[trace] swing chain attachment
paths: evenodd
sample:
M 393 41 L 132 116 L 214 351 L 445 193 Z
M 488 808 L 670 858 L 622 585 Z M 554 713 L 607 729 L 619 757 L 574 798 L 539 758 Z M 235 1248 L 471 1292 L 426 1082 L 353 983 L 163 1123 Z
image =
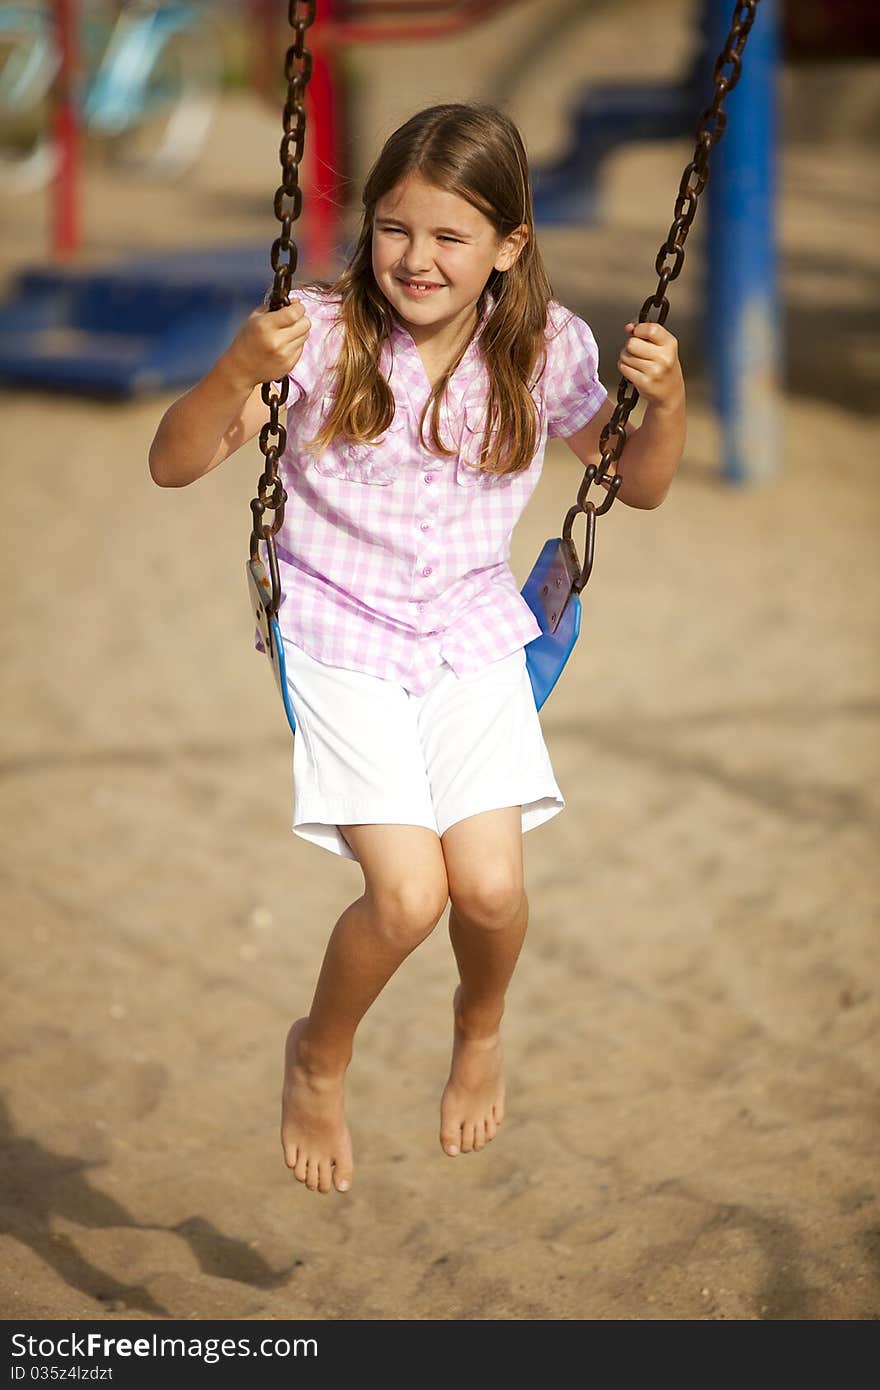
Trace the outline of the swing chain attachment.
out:
M 292 280 L 298 261 L 297 249 L 292 237 L 292 227 L 302 208 L 302 191 L 299 185 L 299 167 L 303 158 L 306 125 L 305 94 L 312 71 L 312 55 L 305 47 L 306 30 L 315 22 L 317 0 L 288 0 L 288 21 L 296 36 L 285 57 L 284 74 L 288 85 L 283 114 L 283 136 L 280 147 L 282 179 L 274 197 L 274 214 L 281 224 L 280 234 L 271 247 L 271 264 L 275 279 L 263 302 L 270 312 L 289 305 Z M 286 376 L 278 382 L 263 382 L 260 396 L 269 409 L 269 418 L 260 431 L 259 446 L 264 458 L 264 470 L 259 479 L 257 495 L 250 503 L 253 520 L 250 541 L 250 565 L 260 561 L 259 542 L 265 541 L 271 582 L 270 617 L 277 617 L 281 601 L 281 586 L 275 542 L 275 536 L 283 523 L 287 497 L 278 469 L 286 444 L 286 430 L 279 420 L 279 411 L 288 399 L 289 380 Z M 264 520 L 266 510 L 275 513 L 270 524 Z
M 740 79 L 742 54 L 760 0 L 743 0 L 734 6 L 730 31 L 713 70 L 714 98 L 702 112 L 697 123 L 694 156 L 682 175 L 669 233 L 656 258 L 655 267 L 659 278 L 656 289 L 642 304 L 637 322 L 665 323 L 670 307 L 666 292 L 669 284 L 679 276 L 684 263 L 684 243 L 695 217 L 699 198 L 708 183 L 710 151 L 723 134 L 728 119 L 722 103 Z M 572 520 L 579 510 L 587 514 L 587 553 L 579 577 L 574 580 L 573 591 L 579 593 L 586 584 L 592 567 L 595 517 L 605 514 L 614 502 L 622 482 L 617 466 L 626 443 L 626 424 L 640 396 L 637 388 L 622 376 L 617 391 L 617 404 L 600 437 L 600 462 L 587 467 L 575 504 L 566 516 L 563 534 L 570 540 Z M 605 488 L 608 495 L 599 507 L 585 500 L 588 492 L 594 483 Z

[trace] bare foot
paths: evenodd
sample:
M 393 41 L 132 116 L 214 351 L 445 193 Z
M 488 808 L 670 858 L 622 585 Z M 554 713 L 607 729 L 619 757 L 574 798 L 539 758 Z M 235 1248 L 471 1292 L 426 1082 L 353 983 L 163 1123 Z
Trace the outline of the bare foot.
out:
M 455 1020 L 453 1050 L 450 1075 L 442 1096 L 440 1141 L 445 1153 L 450 1156 L 480 1150 L 495 1137 L 504 1112 L 504 1090 L 500 1036 L 498 1030 L 484 1037 L 467 1036 L 459 1020 L 460 987 L 455 993 L 454 1004 Z
M 301 1041 L 308 1019 L 302 1017 L 292 1025 L 286 1038 L 284 1079 L 282 1097 L 281 1141 L 287 1166 L 293 1170 L 294 1176 L 310 1190 L 328 1193 L 333 1185 L 340 1192 L 347 1191 L 352 1183 L 353 1167 L 350 1135 L 345 1122 L 343 1106 L 344 1090 L 344 1073 L 336 1075 L 321 1074 L 309 1060 Z

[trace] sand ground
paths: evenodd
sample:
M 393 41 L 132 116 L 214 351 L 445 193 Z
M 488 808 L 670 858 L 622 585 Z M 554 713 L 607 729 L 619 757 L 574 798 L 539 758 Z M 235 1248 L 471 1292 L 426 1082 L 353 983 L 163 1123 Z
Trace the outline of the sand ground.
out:
M 252 651 L 243 573 L 258 455 L 254 446 L 190 490 L 159 491 L 146 474 L 148 444 L 171 395 L 115 405 L 44 393 L 3 394 L 6 589 L 2 742 L 4 961 L 1 1317 L 9 1318 L 636 1319 L 872 1319 L 880 1312 L 877 1168 L 877 335 L 876 67 L 783 74 L 785 133 L 780 166 L 781 287 L 788 352 L 781 412 L 785 443 L 777 478 L 752 491 L 723 484 L 701 353 L 701 245 L 698 225 L 669 326 L 679 333 L 691 397 L 688 451 L 667 502 L 651 514 L 616 506 L 601 522 L 581 641 L 541 717 L 567 810 L 523 839 L 532 917 L 505 1024 L 510 1117 L 485 1152 L 449 1161 L 437 1144 L 438 1103 L 449 1060 L 453 966 L 444 924 L 404 966 L 363 1023 L 349 1085 L 357 1180 L 348 1197 L 308 1195 L 283 1168 L 277 1134 L 281 1047 L 289 1020 L 307 1006 L 330 926 L 362 887 L 361 870 L 291 836 L 291 746 L 268 674 Z M 677 70 L 687 51 L 689 4 L 640 5 L 645 51 L 631 52 L 632 5 L 597 6 L 588 38 L 547 40 L 525 79 L 513 81 L 509 64 L 535 22 L 528 4 L 461 41 L 352 56 L 360 106 L 351 144 L 354 177 L 399 120 L 429 101 L 506 95 L 536 158 L 559 146 L 567 95 L 585 75 Z M 95 156 L 85 178 L 88 259 L 137 247 L 271 237 L 278 121 L 251 97 L 226 100 L 209 150 L 187 188 L 122 188 Z M 688 143 L 622 150 L 606 168 L 602 221 L 594 227 L 546 230 L 541 243 L 558 296 L 595 324 L 610 388 L 618 333 L 648 291 Z M 515 534 L 512 561 L 520 580 L 573 499 L 581 472 L 563 445 L 551 443 L 541 485 Z M 47 237 L 42 197 L 3 202 L 4 274 L 38 255 Z

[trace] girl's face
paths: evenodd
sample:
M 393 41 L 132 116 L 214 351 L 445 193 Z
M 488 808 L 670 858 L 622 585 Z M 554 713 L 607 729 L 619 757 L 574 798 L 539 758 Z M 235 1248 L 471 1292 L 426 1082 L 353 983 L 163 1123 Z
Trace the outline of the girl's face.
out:
M 491 222 L 465 199 L 440 189 L 413 173 L 378 200 L 373 219 L 372 266 L 377 284 L 419 346 L 447 328 L 454 333 L 476 324 L 476 303 L 493 269 L 506 270 L 514 263 L 528 235 L 524 227 L 507 238 L 499 238 Z

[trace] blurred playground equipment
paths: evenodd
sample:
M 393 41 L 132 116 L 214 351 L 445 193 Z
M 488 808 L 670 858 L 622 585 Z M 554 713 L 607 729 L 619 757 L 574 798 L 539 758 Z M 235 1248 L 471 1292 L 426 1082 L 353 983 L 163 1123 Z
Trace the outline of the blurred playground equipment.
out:
M 221 89 L 222 56 L 213 17 L 205 4 L 124 2 L 114 5 L 90 3 L 80 10 L 67 2 L 54 6 L 16 0 L 0 8 L 0 118 L 6 136 L 0 149 L 0 189 L 4 194 L 26 193 L 42 187 L 60 175 L 71 131 L 46 119 L 53 93 L 61 82 L 72 110 L 64 115 L 90 136 L 106 140 L 113 162 L 121 171 L 144 177 L 177 177 L 191 167 L 202 151 Z
M 51 266 L 23 270 L 0 317 L 0 378 L 9 382 L 120 396 L 190 384 L 213 360 L 217 342 L 264 293 L 269 276 L 260 247 L 190 248 L 171 255 L 141 255 L 99 271 L 59 265 L 77 246 L 77 148 L 79 112 L 73 97 L 77 0 L 54 0 L 52 10 L 62 61 L 52 88 L 60 158 L 51 187 Z M 729 128 L 708 188 L 707 356 L 721 416 L 725 477 L 742 481 L 771 476 L 780 458 L 773 413 L 780 354 L 774 247 L 776 76 L 783 36 L 785 57 L 806 60 L 877 52 L 877 14 L 855 0 L 761 0 L 745 73 L 729 103 Z M 306 98 L 311 158 L 304 179 L 310 205 L 301 248 L 308 275 L 332 274 L 345 252 L 343 221 L 345 196 L 337 180 L 352 119 L 347 111 L 339 55 L 347 44 L 401 43 L 463 32 L 518 0 L 318 0 L 313 46 L 313 71 Z M 678 138 L 691 132 L 712 88 L 708 55 L 718 51 L 720 34 L 729 24 L 733 0 L 695 0 L 695 43 L 685 71 L 675 82 L 591 86 L 577 95 L 568 114 L 568 136 L 559 158 L 532 171 L 538 225 L 564 221 L 582 225 L 600 215 L 599 178 L 604 159 L 624 142 Z M 277 87 L 284 5 L 278 0 L 248 0 L 246 19 L 259 57 L 257 86 Z M 186 16 L 204 18 L 196 5 L 123 4 L 122 12 L 152 28 L 148 51 L 158 51 L 162 19 L 183 40 Z M 544 24 L 583 24 L 606 0 L 564 0 L 554 7 L 535 4 L 534 40 Z M 144 56 L 129 85 L 107 82 L 104 109 L 147 96 Z
M 76 0 L 55 0 L 45 14 L 54 22 L 55 51 L 60 57 L 52 87 L 56 165 L 51 187 L 51 264 L 23 269 L 13 282 L 9 300 L 0 310 L 0 381 L 116 398 L 188 385 L 205 371 L 216 355 L 217 343 L 231 337 L 242 318 L 264 295 L 269 275 L 262 246 L 190 247 L 172 254 L 137 255 L 99 269 L 60 264 L 79 248 L 79 107 L 75 94 L 79 5 Z M 312 208 L 305 253 L 312 274 L 331 272 L 342 251 L 336 180 L 342 131 L 340 112 L 342 92 L 334 58 L 341 44 L 432 36 L 464 29 L 514 0 L 462 0 L 456 4 L 386 0 L 318 0 L 318 22 L 308 106 L 312 153 L 309 194 Z M 119 23 L 142 15 L 145 24 L 139 49 L 125 29 L 119 46 L 138 75 L 145 61 L 144 37 L 150 32 L 154 50 L 160 35 L 196 33 L 205 11 L 193 5 L 142 4 L 124 4 Z M 277 21 L 288 9 L 274 0 L 249 0 L 247 18 L 260 50 L 265 44 L 278 69 Z M 120 59 L 105 89 L 119 104 L 128 86 Z M 140 87 L 130 78 L 132 105 Z M 39 49 L 45 76 L 48 49 Z M 21 49 L 19 67 L 31 50 Z
M 581 88 L 568 108 L 565 146 L 552 161 L 531 167 L 536 218 L 542 225 L 594 223 L 601 216 L 601 167 L 617 148 L 631 143 L 660 141 L 690 136 L 701 103 L 710 84 L 720 28 L 729 22 L 729 0 L 695 0 L 694 39 L 686 69 L 674 80 L 654 83 L 620 81 L 591 83 Z M 781 52 L 787 61 L 814 62 L 869 56 L 880 51 L 880 8 L 865 0 L 783 0 L 777 20 Z M 537 66 L 544 70 L 561 48 L 582 42 L 591 18 L 614 0 L 569 0 L 547 14 L 537 33 L 529 32 L 526 44 L 510 52 L 494 77 L 488 99 L 503 106 Z

